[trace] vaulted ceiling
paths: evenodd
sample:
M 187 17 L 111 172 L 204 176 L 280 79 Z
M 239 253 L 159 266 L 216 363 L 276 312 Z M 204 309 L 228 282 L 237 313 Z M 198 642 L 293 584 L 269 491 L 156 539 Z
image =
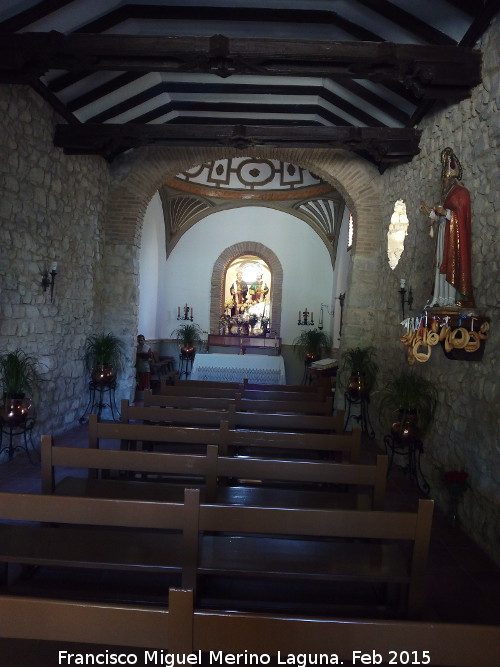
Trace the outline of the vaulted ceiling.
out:
M 143 145 L 272 146 L 327 146 L 353 150 L 384 169 L 387 165 L 410 160 L 418 151 L 418 123 L 434 105 L 454 103 L 468 96 L 481 77 L 481 54 L 473 47 L 500 8 L 496 0 L 141 0 L 0 0 L 0 83 L 29 84 L 56 109 L 64 121 L 57 125 L 54 142 L 68 153 L 98 154 L 110 161 L 123 152 Z

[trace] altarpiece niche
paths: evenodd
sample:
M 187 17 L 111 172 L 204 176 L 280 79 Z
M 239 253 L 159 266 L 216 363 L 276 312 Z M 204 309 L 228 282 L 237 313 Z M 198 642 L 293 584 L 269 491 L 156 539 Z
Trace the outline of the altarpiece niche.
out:
M 238 257 L 228 267 L 225 275 L 224 292 L 224 310 L 220 318 L 220 332 L 224 334 L 261 336 L 271 331 L 271 300 L 272 278 L 270 269 L 266 262 L 257 256 L 247 255 Z

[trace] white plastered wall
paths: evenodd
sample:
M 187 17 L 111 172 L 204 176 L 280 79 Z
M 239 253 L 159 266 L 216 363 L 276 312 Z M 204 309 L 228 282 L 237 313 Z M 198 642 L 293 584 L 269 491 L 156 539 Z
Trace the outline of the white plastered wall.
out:
M 169 338 L 173 329 L 178 325 L 177 318 L 178 307 L 183 308 L 186 303 L 194 310 L 194 321 L 208 332 L 210 307 L 210 281 L 215 260 L 225 248 L 234 244 L 256 239 L 276 253 L 283 267 L 283 281 L 281 335 L 285 344 L 291 344 L 301 328 L 297 326 L 298 311 L 307 307 L 318 321 L 321 303 L 332 303 L 333 270 L 327 249 L 316 233 L 306 223 L 285 213 L 264 207 L 244 207 L 223 211 L 203 219 L 184 234 L 166 261 L 164 246 L 164 223 L 157 193 L 151 201 L 145 216 L 141 242 L 139 329 L 148 338 L 160 339 Z M 325 317 L 325 331 L 329 320 Z

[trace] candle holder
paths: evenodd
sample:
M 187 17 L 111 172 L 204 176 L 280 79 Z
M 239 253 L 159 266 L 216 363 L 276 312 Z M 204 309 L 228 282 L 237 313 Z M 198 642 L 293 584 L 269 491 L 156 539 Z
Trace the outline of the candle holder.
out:
M 309 312 L 306 308 L 303 312 L 299 311 L 298 316 L 298 320 L 297 324 L 300 326 L 314 326 L 314 316 L 312 312 L 310 313 Z M 310 318 L 309 319 L 309 314 L 310 314 Z M 301 316 L 302 314 L 302 318 L 301 320 Z
M 402 316 L 404 321 L 405 317 L 405 303 L 408 304 L 408 309 L 411 310 L 413 303 L 413 298 L 412 289 L 410 285 L 408 293 L 408 298 L 405 298 L 407 290 L 405 286 L 405 280 L 401 278 L 400 283 L 400 288 L 399 290 L 401 302 Z
M 42 278 L 41 283 L 44 293 L 50 286 L 50 297 L 51 303 L 53 300 L 53 294 L 54 290 L 55 278 L 57 274 L 57 265 L 58 264 L 54 263 L 51 268 L 50 274 L 47 268 L 42 274 Z
M 183 315 L 181 315 L 181 310 L 179 305 L 178 309 L 178 313 L 177 320 L 192 321 L 193 321 L 193 310 L 194 309 L 190 308 L 186 303 L 183 309 Z

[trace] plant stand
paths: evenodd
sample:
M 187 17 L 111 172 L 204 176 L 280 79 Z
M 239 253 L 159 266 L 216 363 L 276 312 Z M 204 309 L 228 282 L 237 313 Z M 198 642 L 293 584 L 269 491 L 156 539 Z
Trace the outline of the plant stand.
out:
M 179 356 L 180 363 L 179 370 L 179 379 L 180 377 L 182 380 L 183 374 L 187 380 L 187 378 L 191 373 L 195 356 L 195 353 L 190 354 L 186 354 L 181 352 Z
M 384 436 L 384 443 L 386 451 L 389 456 L 388 474 L 394 462 L 394 454 L 399 455 L 407 459 L 407 464 L 402 466 L 398 466 L 403 472 L 408 473 L 410 480 L 415 481 L 420 492 L 427 496 L 430 490 L 430 487 L 422 472 L 420 462 L 420 458 L 423 451 L 423 442 L 420 440 L 410 440 L 404 441 L 396 439 L 392 434 Z
M 11 460 L 15 451 L 21 450 L 25 451 L 30 462 L 34 465 L 40 460 L 40 455 L 33 445 L 32 437 L 32 433 L 36 420 L 32 417 L 27 417 L 24 421 L 18 422 L 12 421 L 0 420 L 0 455 L 5 451 L 8 452 L 8 459 Z M 17 436 L 22 436 L 23 440 L 21 444 L 14 445 L 14 438 Z M 32 451 L 36 454 L 38 461 L 34 462 L 31 457 L 30 450 L 30 445 Z M 8 436 L 8 444 L 2 447 L 4 434 Z
M 346 430 L 350 420 L 353 419 L 361 426 L 362 431 L 368 438 L 373 439 L 375 438 L 375 433 L 370 420 L 369 411 L 369 394 L 354 397 L 347 390 L 344 394 L 345 403 L 344 401 L 345 419 L 344 430 Z M 353 407 L 357 413 L 352 413 Z
M 98 384 L 91 380 L 89 383 L 89 401 L 83 414 L 79 419 L 79 423 L 84 425 L 88 420 L 88 415 L 95 412 L 100 419 L 102 412 L 106 407 L 110 408 L 113 421 L 119 421 L 120 415 L 116 404 L 115 397 L 116 381 L 106 384 Z

